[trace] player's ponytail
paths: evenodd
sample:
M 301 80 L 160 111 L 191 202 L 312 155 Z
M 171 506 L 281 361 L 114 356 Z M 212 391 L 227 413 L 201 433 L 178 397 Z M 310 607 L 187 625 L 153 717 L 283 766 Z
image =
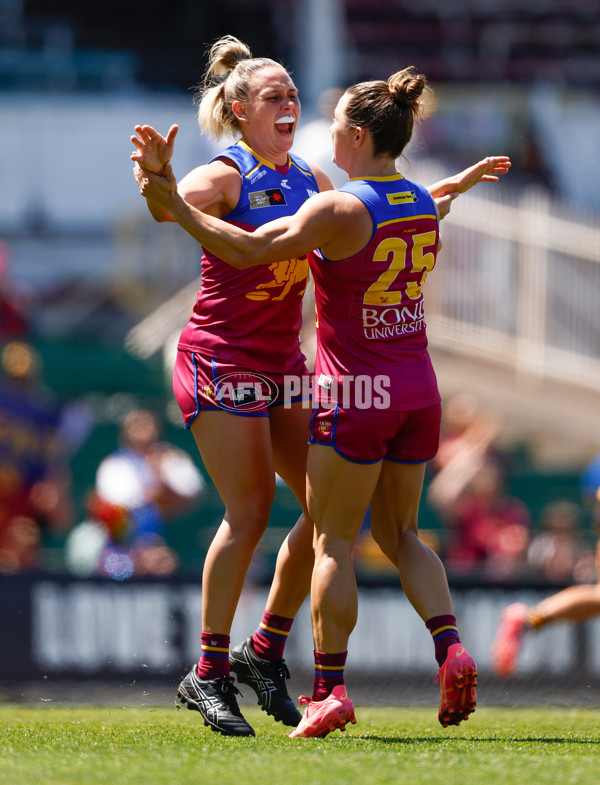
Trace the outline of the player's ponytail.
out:
M 208 54 L 208 66 L 204 76 L 204 86 L 209 87 L 215 82 L 220 82 L 235 68 L 239 61 L 252 58 L 250 47 L 235 37 L 227 34 L 215 42 L 211 47 Z

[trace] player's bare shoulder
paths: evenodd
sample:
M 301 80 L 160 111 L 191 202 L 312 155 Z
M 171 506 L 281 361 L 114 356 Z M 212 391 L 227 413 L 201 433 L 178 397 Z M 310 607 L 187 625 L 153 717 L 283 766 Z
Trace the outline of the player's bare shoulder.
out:
M 180 181 L 178 189 L 183 198 L 198 209 L 217 214 L 211 208 L 222 208 L 218 212 L 224 215 L 236 206 L 240 198 L 242 183 L 240 172 L 235 165 L 225 159 L 218 159 L 207 164 L 196 167 Z

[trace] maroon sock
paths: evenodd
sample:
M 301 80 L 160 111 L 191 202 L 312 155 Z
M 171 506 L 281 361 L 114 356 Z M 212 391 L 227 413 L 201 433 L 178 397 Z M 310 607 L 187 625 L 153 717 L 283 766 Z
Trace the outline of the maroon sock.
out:
M 432 636 L 435 648 L 435 657 L 440 668 L 446 660 L 448 648 L 455 643 L 461 643 L 456 624 L 456 618 L 452 615 L 441 615 L 433 617 L 426 621 L 426 625 Z
M 347 656 L 347 651 L 333 654 L 329 654 L 317 651 L 314 651 L 315 670 L 312 700 L 317 701 L 323 700 L 329 696 L 335 686 L 344 684 L 344 668 Z
M 275 661 L 283 658 L 284 648 L 293 622 L 293 618 L 288 618 L 276 615 L 265 610 L 260 624 L 252 638 L 253 647 L 256 654 L 259 658 L 269 661 Z
M 201 632 L 201 656 L 198 662 L 197 669 L 197 674 L 200 679 L 213 679 L 223 676 L 229 676 L 230 672 L 229 661 L 229 652 L 230 636 L 228 635 L 209 632 Z

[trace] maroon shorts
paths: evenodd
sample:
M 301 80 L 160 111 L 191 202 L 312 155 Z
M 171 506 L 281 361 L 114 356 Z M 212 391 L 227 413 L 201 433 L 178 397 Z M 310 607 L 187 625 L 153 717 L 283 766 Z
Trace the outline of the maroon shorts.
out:
M 402 463 L 422 463 L 434 458 L 438 451 L 441 419 L 441 403 L 416 410 L 396 411 L 371 409 L 361 410 L 355 408 L 345 409 L 338 406 L 331 408 L 320 407 L 314 410 L 311 420 L 311 432 L 309 443 L 321 444 L 331 446 L 345 459 L 359 463 L 374 463 L 386 459 Z
M 284 373 L 261 373 L 183 349 L 178 349 L 173 374 L 173 387 L 176 400 L 181 410 L 185 427 L 189 428 L 199 411 L 208 410 L 224 410 L 242 416 L 257 416 L 268 417 L 268 407 L 304 400 L 302 394 L 288 396 L 284 376 L 300 377 L 308 374 L 304 361 L 300 360 Z

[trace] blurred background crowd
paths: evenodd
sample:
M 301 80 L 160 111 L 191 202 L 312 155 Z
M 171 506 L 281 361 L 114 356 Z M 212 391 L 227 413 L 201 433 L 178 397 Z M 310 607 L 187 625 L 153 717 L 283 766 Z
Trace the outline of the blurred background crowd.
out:
M 482 186 L 453 210 L 444 226 L 444 248 L 426 302 L 432 349 L 444 398 L 444 430 L 439 454 L 430 467 L 420 516 L 424 537 L 444 559 L 452 581 L 469 585 L 554 585 L 595 582 L 594 551 L 600 525 L 600 415 L 597 403 L 600 338 L 600 200 L 597 143 L 600 133 L 600 3 L 596 0 L 459 0 L 451 2 L 392 0 L 173 0 L 166 11 L 155 0 L 82 4 L 66 0 L 0 0 L 0 143 L 5 152 L 0 195 L 0 571 L 104 576 L 120 581 L 135 577 L 200 573 L 204 553 L 223 510 L 173 402 L 170 379 L 174 341 L 188 317 L 198 285 L 200 249 L 176 227 L 152 223 L 131 176 L 129 137 L 135 123 L 151 123 L 164 133 L 174 121 L 181 125 L 173 164 L 178 175 L 207 160 L 215 149 L 198 132 L 190 90 L 203 73 L 207 45 L 228 32 L 248 42 L 254 54 L 273 57 L 292 69 L 304 106 L 294 151 L 327 168 L 338 185 L 345 177 L 330 164 L 328 127 L 332 103 L 345 85 L 413 65 L 428 76 L 435 94 L 430 116 L 419 129 L 400 169 L 421 182 L 457 170 L 487 154 L 510 154 L 514 169 L 500 186 Z M 256 581 L 269 581 L 277 547 L 298 513 L 290 490 L 279 484 L 270 527 L 251 573 Z M 392 571 L 370 539 L 368 515 L 355 553 L 358 576 L 366 582 L 392 580 Z M 309 361 L 312 353 L 311 301 L 308 292 L 304 343 Z

